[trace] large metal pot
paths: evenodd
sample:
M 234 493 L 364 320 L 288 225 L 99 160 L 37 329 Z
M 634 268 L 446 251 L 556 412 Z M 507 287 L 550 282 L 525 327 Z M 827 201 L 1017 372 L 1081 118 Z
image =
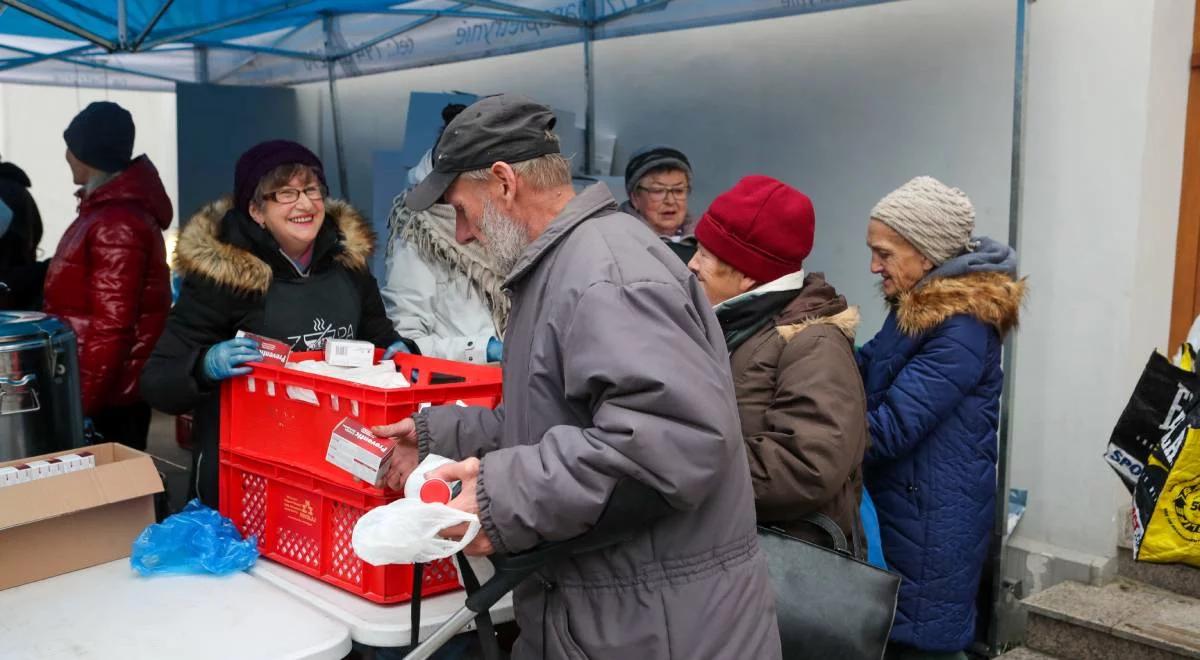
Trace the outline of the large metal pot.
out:
M 56 317 L 34 312 L 0 312 L 0 462 L 81 446 L 84 442 L 76 338 L 71 329 Z

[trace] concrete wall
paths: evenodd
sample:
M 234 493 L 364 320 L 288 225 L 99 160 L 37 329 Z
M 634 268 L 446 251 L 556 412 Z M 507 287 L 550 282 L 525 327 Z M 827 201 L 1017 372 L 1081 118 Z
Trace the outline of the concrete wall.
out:
M 61 134 L 75 115 L 92 101 L 109 100 L 120 104 L 133 114 L 136 130 L 134 155 L 146 153 L 157 168 L 173 204 L 177 205 L 178 174 L 176 152 L 175 95 L 167 93 L 22 85 L 5 83 L 0 85 L 0 156 L 24 169 L 33 183 L 31 192 L 37 203 L 45 226 L 44 236 L 40 248 L 44 259 L 52 256 L 62 235 L 76 215 L 75 187 L 64 156 L 66 148 Z
M 1030 588 L 1053 583 L 1066 572 L 1078 579 L 1101 579 L 1114 552 L 1120 520 L 1128 509 L 1129 496 L 1099 458 L 1103 446 L 1151 350 L 1167 341 L 1180 183 L 1193 6 L 1192 0 L 1163 0 L 1131 3 L 1120 0 L 1051 0 L 1032 3 L 1023 207 L 1022 268 L 1030 276 L 1031 294 L 1018 341 L 1015 390 L 1011 486 L 1030 489 L 1029 507 L 1014 540 Z M 1082 573 L 1051 560 L 1069 556 Z

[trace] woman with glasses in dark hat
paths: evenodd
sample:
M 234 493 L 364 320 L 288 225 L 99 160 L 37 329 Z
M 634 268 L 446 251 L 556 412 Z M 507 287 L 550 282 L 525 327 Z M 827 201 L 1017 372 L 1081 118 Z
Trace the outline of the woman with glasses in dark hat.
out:
M 217 507 L 219 381 L 251 371 L 247 363 L 263 359 L 252 338 L 234 338 L 238 330 L 286 341 L 296 351 L 320 350 L 330 338 L 362 339 L 388 349 L 385 358 L 397 352 L 417 352 L 415 345 L 399 337 L 385 313 L 376 281 L 368 270 L 375 236 L 364 218 L 346 202 L 328 199 L 323 167 L 314 153 L 294 142 L 279 140 L 259 144 L 242 155 L 236 165 L 233 195 L 202 208 L 183 229 L 176 248 L 176 267 L 184 278 L 179 297 L 142 376 L 142 394 L 154 408 L 176 415 L 194 410 L 194 455 L 190 497 L 198 495 L 208 506 Z
M 635 151 L 626 165 L 625 183 L 628 200 L 620 206 L 622 211 L 640 219 L 687 264 L 698 249 L 694 232 L 698 220 L 688 213 L 688 201 L 691 191 L 692 169 L 688 157 L 676 148 L 666 145 L 650 145 Z

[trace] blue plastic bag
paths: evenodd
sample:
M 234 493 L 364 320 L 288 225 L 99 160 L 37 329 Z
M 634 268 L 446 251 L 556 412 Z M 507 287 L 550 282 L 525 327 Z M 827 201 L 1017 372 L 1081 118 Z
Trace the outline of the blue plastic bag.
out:
M 182 511 L 146 528 L 133 543 L 130 561 L 132 567 L 143 575 L 206 573 L 220 575 L 246 570 L 254 564 L 258 556 L 257 538 L 253 536 L 244 540 L 231 521 L 203 504 L 197 499 L 192 499 Z
M 860 513 L 868 548 L 868 563 L 878 568 L 888 570 L 883 551 L 879 521 L 873 501 L 864 486 L 862 493 L 862 499 L 860 507 Z

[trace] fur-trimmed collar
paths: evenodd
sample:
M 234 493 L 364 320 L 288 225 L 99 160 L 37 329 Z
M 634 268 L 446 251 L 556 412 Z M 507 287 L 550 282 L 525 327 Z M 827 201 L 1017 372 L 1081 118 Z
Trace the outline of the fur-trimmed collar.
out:
M 828 316 L 820 316 L 806 319 L 796 323 L 776 326 L 776 330 L 785 341 L 789 341 L 797 335 L 810 327 L 823 324 L 833 326 L 849 339 L 853 341 L 856 335 L 857 329 L 861 321 L 861 316 L 857 307 L 850 307 L 838 313 Z
M 895 304 L 898 327 L 906 335 L 915 336 L 935 328 L 952 316 L 966 314 L 994 327 L 1002 337 L 1018 327 L 1020 309 L 1026 290 L 1026 279 L 1017 280 L 1003 272 L 978 272 L 955 277 L 935 279 L 920 287 L 900 295 Z
M 208 204 L 193 216 L 180 235 L 175 251 L 175 265 L 183 275 L 198 276 L 230 288 L 241 294 L 264 294 L 270 286 L 273 276 L 272 266 L 249 250 L 221 240 L 222 220 L 233 205 L 231 199 L 226 197 Z M 352 206 L 341 200 L 327 199 L 325 203 L 326 220 L 334 223 L 338 233 L 338 244 L 333 259 L 345 268 L 352 270 L 367 270 L 374 247 L 374 233 L 363 217 Z

